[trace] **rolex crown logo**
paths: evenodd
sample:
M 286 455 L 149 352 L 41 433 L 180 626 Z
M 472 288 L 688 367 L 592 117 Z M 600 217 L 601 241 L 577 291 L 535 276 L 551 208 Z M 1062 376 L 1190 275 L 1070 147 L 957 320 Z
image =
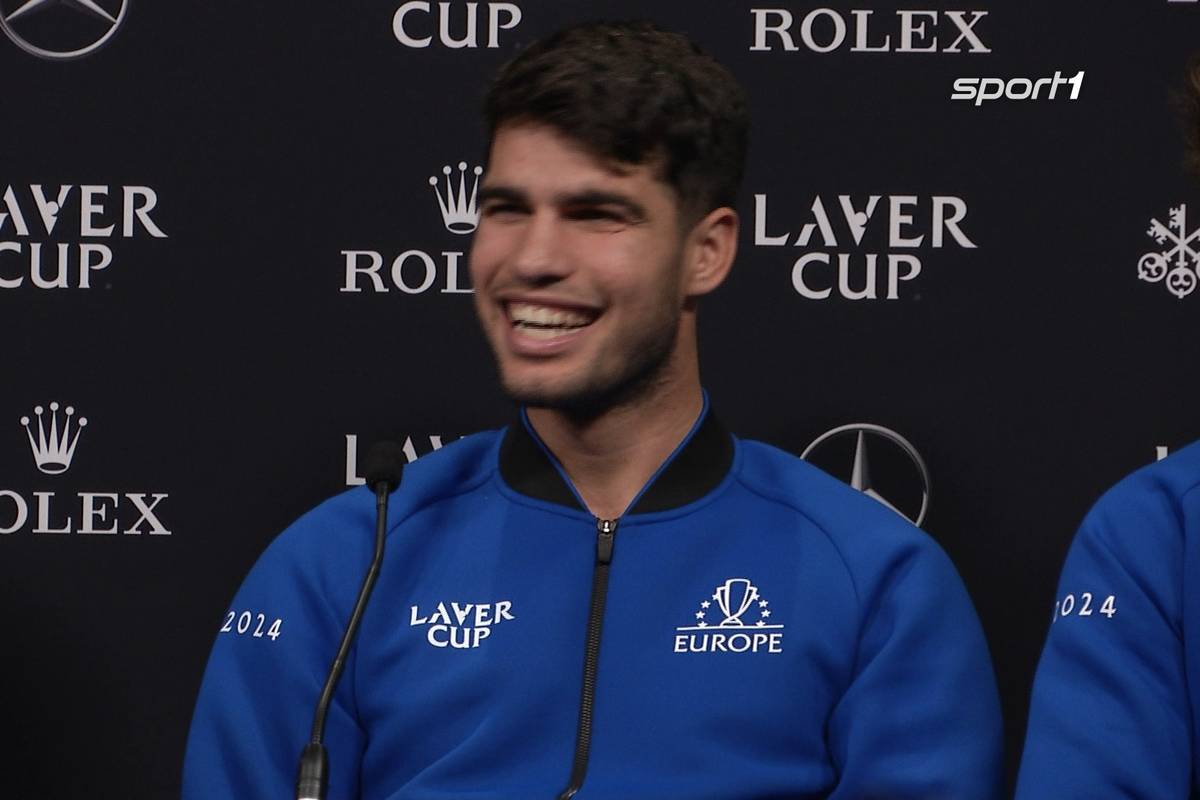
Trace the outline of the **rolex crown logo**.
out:
M 60 426 L 59 415 L 60 404 L 56 402 L 49 403 L 50 417 L 49 433 L 47 430 L 43 407 L 39 405 L 33 410 L 37 420 L 36 438 L 29 416 L 21 416 L 20 422 L 25 428 L 37 467 L 43 473 L 53 475 L 61 474 L 69 468 L 82 430 L 87 424 L 87 419 L 79 416 L 73 432 L 71 423 L 76 410 L 71 406 L 67 406 Z
M 479 213 L 477 206 L 477 194 L 479 178 L 483 171 L 482 166 L 477 166 L 472 169 L 474 177 L 469 195 L 467 189 L 467 162 L 458 162 L 457 191 L 453 185 L 451 165 L 443 166 L 442 172 L 445 177 L 444 193 L 439 187 L 439 179 L 432 175 L 428 180 L 437 197 L 445 226 L 449 231 L 458 234 L 470 234 L 478 227 Z

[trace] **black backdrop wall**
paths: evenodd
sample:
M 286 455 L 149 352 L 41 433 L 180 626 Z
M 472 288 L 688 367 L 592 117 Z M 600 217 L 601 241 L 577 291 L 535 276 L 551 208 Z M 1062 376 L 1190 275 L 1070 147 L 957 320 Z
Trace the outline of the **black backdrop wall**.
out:
M 1031 678 L 1052 608 L 1055 578 L 1073 530 L 1089 503 L 1120 476 L 1198 436 L 1200 182 L 1183 173 L 1180 126 L 1167 101 L 1200 41 L 1200 3 L 1186 0 L 905 3 L 577 2 L 420 2 L 356 0 L 333 4 L 96 0 L 94 5 L 0 0 L 0 192 L 0 605 L 4 607 L 0 752 L 16 797 L 96 797 L 101 776 L 123 797 L 175 796 L 190 712 L 208 650 L 237 584 L 267 542 L 299 513 L 357 479 L 356 449 L 383 435 L 400 439 L 414 458 L 460 435 L 510 419 L 473 317 L 466 266 L 475 168 L 485 164 L 478 107 L 486 77 L 524 44 L 573 20 L 645 15 L 691 35 L 745 81 L 755 121 L 735 273 L 702 312 L 704 382 L 729 428 L 800 453 L 823 433 L 851 422 L 879 425 L 913 444 L 934 487 L 924 528 L 950 553 L 971 591 L 991 643 L 1006 714 L 1010 764 L 1019 754 Z M 888 433 L 865 435 L 874 492 L 914 517 L 926 488 L 916 466 Z M 812 459 L 848 480 L 857 439 L 839 434 L 813 450 Z

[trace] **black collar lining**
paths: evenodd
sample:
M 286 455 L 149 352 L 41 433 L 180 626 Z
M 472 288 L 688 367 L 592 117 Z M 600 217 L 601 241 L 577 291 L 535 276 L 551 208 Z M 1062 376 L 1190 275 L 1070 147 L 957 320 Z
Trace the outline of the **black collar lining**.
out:
M 720 484 L 732 466 L 734 451 L 733 438 L 711 411 L 707 409 L 703 419 L 688 441 L 675 453 L 673 458 L 644 491 L 627 514 L 642 514 L 671 510 L 701 499 Z M 534 434 L 518 419 L 505 432 L 499 454 L 499 468 L 502 479 L 514 490 L 529 497 L 580 511 L 587 511 Z

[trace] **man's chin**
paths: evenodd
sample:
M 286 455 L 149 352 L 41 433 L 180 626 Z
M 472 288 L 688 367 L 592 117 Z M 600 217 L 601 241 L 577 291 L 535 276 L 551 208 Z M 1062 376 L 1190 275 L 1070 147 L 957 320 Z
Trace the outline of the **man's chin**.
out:
M 527 383 L 504 379 L 503 384 L 504 391 L 515 403 L 532 408 L 550 409 L 571 413 L 577 413 L 585 409 L 597 407 L 600 403 L 602 394 L 583 386 L 551 386 L 540 383 Z
M 661 363 L 653 369 L 622 376 L 609 380 L 595 380 L 554 386 L 545 384 L 523 383 L 505 378 L 502 383 L 505 392 L 514 402 L 531 408 L 553 410 L 578 419 L 595 418 L 614 408 L 635 402 L 652 389 L 661 371 Z
M 551 372 L 549 363 L 535 366 L 507 361 L 498 352 L 497 365 L 502 387 L 507 395 L 517 403 L 533 408 L 552 409 L 579 419 L 594 418 L 614 408 L 632 405 L 653 392 L 669 375 L 671 358 L 678 331 L 679 318 L 667 318 L 662 324 L 647 327 L 650 334 L 624 348 L 624 357 L 616 362 L 621 366 L 604 370 L 595 359 L 575 358 L 574 369 L 567 369 L 567 363 L 556 364 L 562 368 Z

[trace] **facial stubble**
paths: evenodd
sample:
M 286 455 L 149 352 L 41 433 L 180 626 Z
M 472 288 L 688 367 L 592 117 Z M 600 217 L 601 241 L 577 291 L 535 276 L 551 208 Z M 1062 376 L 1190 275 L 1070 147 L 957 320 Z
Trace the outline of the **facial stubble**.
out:
M 501 385 L 506 394 L 517 403 L 534 408 L 554 409 L 580 420 L 592 419 L 614 408 L 636 404 L 640 399 L 652 393 L 667 378 L 667 369 L 676 347 L 682 311 L 671 292 L 665 292 L 658 307 L 658 312 L 648 324 L 638 326 L 642 334 L 619 343 L 623 363 L 613 374 L 587 374 L 578 384 L 555 390 L 545 387 L 515 385 L 505 373 L 499 354 L 500 342 L 491 342 Z

